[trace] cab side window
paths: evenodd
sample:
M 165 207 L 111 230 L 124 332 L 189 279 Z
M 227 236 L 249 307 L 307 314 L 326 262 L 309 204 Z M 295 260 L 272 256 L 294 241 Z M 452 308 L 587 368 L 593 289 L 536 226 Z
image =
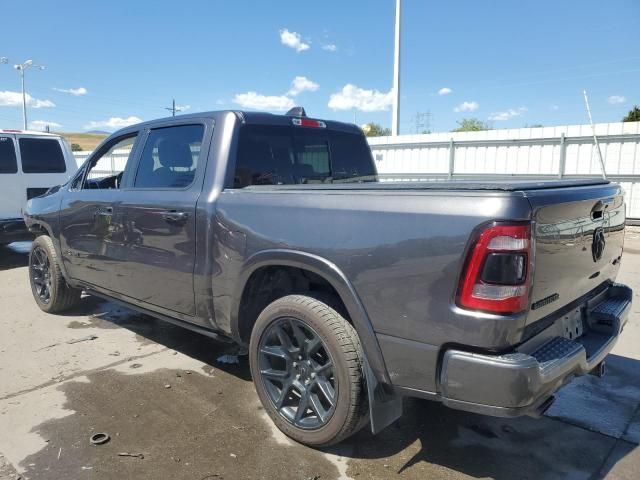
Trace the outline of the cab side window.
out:
M 154 129 L 150 131 L 143 150 L 134 182 L 134 188 L 184 188 L 189 186 L 194 180 L 204 133 L 204 125 L 181 125 Z
M 12 137 L 0 136 L 0 174 L 14 174 L 18 172 L 16 153 L 14 143 Z
M 121 138 L 112 143 L 105 152 L 90 161 L 89 170 L 86 176 L 83 187 L 85 189 L 119 189 L 123 174 L 126 167 L 131 158 L 133 150 L 138 134 L 134 133 Z

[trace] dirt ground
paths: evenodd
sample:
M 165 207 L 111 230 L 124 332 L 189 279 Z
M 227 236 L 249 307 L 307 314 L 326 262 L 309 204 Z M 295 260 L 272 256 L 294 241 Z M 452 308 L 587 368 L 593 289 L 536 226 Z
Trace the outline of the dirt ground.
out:
M 582 377 L 561 391 L 557 401 L 543 419 L 498 419 L 449 410 L 433 402 L 406 399 L 404 415 L 399 421 L 375 437 L 365 430 L 332 450 L 314 450 L 292 442 L 277 431 L 260 406 L 252 385 L 246 357 L 239 357 L 239 364 L 221 363 L 218 358 L 234 349 L 202 336 L 91 297 L 84 298 L 80 306 L 66 315 L 48 315 L 38 310 L 29 290 L 26 267 L 29 244 L 21 243 L 0 251 L 0 479 L 51 479 L 310 479 L 463 478 L 528 479 L 638 479 L 640 468 L 640 306 L 637 293 L 632 315 L 621 340 L 607 360 L 608 372 L 604 378 Z M 640 292 L 640 232 L 628 231 L 620 280 Z M 90 435 L 105 431 L 111 440 L 100 447 L 89 444 Z

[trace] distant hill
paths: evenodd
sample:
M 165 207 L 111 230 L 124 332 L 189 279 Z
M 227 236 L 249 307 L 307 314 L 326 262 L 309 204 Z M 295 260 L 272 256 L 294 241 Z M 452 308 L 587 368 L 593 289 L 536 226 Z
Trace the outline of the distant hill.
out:
M 98 130 L 89 130 L 84 133 L 90 134 L 105 135 L 109 135 L 110 133 L 110 132 Z
M 81 133 L 59 133 L 71 144 L 78 144 L 83 151 L 90 151 L 94 150 L 97 145 L 105 138 L 109 135 L 108 132 L 103 132 L 91 131 L 93 132 Z

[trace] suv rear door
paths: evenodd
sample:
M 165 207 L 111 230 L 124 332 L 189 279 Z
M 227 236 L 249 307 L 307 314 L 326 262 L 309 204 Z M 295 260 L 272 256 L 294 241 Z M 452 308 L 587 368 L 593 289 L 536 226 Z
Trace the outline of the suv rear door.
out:
M 124 238 L 127 261 L 116 288 L 118 292 L 145 303 L 147 308 L 170 314 L 178 313 L 190 317 L 195 316 L 194 285 L 193 280 L 196 250 L 196 203 L 201 192 L 208 147 L 213 125 L 210 121 L 170 121 L 148 130 L 137 166 L 123 192 L 121 206 L 126 234 Z
M 22 195 L 23 203 L 46 192 L 51 187 L 64 184 L 77 169 L 74 158 L 62 138 L 55 136 L 41 135 L 24 135 L 16 134 L 16 141 L 19 147 L 19 156 L 21 165 L 23 189 Z
M 21 208 L 24 202 L 23 185 L 19 168 L 16 150 L 15 138 L 13 134 L 0 133 L 0 191 L 2 191 L 2 200 L 0 203 L 0 220 L 15 219 L 21 218 Z

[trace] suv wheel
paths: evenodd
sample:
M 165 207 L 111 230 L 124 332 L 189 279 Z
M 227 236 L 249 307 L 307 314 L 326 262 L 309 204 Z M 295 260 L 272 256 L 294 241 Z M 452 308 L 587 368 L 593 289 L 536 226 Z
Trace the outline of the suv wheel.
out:
M 363 369 L 363 354 L 356 331 L 340 314 L 326 304 L 316 299 L 300 295 L 290 295 L 277 300 L 265 308 L 258 318 L 252 332 L 250 344 L 250 366 L 257 393 L 266 411 L 280 430 L 293 439 L 307 445 L 319 447 L 335 444 L 354 433 L 365 423 L 361 421 L 367 412 L 366 393 Z
M 59 263 L 59 258 L 50 237 L 43 235 L 38 237 L 33 241 L 29 257 L 29 274 L 31 287 L 34 298 L 41 310 L 50 313 L 62 312 L 78 304 L 80 300 L 81 291 L 73 288 L 68 285 L 62 274 Z

